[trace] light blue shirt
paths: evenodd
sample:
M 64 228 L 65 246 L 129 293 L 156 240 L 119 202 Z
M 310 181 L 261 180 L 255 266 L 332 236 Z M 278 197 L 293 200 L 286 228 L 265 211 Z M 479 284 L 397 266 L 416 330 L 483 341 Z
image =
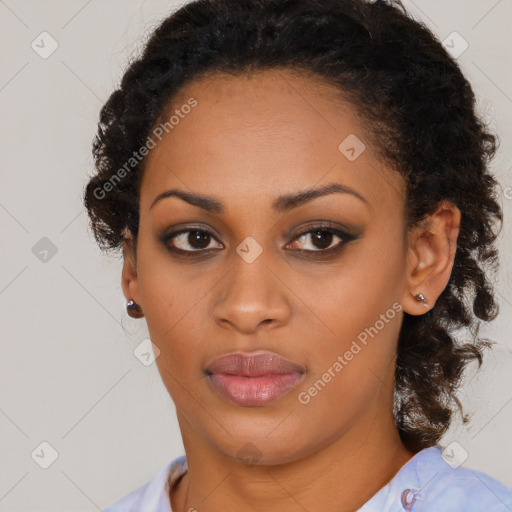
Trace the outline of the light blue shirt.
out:
M 396 474 L 388 484 L 383 487 L 355 512 L 401 512 L 405 511 L 422 512 L 512 512 L 512 489 L 483 472 L 448 463 L 443 456 L 441 446 L 436 445 L 424 449 L 414 455 Z M 169 463 L 158 472 L 152 480 L 126 495 L 103 512 L 172 512 L 169 500 L 169 491 L 187 470 L 186 456 L 181 456 Z

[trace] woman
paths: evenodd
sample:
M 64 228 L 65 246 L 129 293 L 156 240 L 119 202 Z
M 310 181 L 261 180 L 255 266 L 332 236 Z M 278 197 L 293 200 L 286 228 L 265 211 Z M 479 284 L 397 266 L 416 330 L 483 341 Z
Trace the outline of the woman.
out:
M 113 505 L 107 511 L 338 511 L 503 511 L 512 509 L 512 490 L 490 476 L 461 466 L 468 454 L 461 444 L 439 445 L 455 412 L 463 410 L 455 395 L 465 366 L 481 359 L 486 343 L 476 336 L 476 322 L 493 320 L 498 311 L 485 269 L 498 265 L 494 243 L 502 216 L 488 164 L 495 151 L 495 139 L 475 114 L 473 91 L 453 59 L 427 28 L 410 18 L 400 5 L 359 0 L 198 0 L 184 6 L 161 23 L 103 108 L 94 148 L 96 172 L 86 187 L 85 200 L 93 230 L 101 248 L 123 250 L 122 286 L 130 316 L 147 320 L 159 373 L 174 403 L 186 453 L 163 468 L 153 479 Z M 453 332 L 465 327 L 471 339 L 463 343 Z

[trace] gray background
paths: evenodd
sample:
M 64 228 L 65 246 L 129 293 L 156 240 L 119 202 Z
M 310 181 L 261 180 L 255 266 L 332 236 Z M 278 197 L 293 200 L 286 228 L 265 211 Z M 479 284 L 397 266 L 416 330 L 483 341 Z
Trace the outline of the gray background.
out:
M 0 1 L 0 146 L 1 164 L 0 215 L 2 239 L 0 287 L 1 344 L 0 375 L 0 511 L 96 511 L 147 481 L 172 459 L 184 453 L 172 401 L 163 387 L 155 365 L 144 366 L 132 352 L 147 336 L 146 323 L 126 317 L 120 285 L 121 258 L 101 254 L 87 228 L 87 217 L 81 203 L 82 188 L 92 167 L 91 144 L 101 106 L 119 80 L 130 57 L 141 48 L 142 40 L 178 3 L 169 1 L 83 0 Z M 505 222 L 500 241 L 502 263 L 498 291 L 502 314 L 483 332 L 499 343 L 479 374 L 465 384 L 460 397 L 473 418 L 469 428 L 454 425 L 442 441 L 445 445 L 455 440 L 469 453 L 464 466 L 482 470 L 512 486 L 512 385 L 512 342 L 511 243 L 512 183 L 511 160 L 512 102 L 511 41 L 512 0 L 405 0 L 406 7 L 444 39 L 456 30 L 470 45 L 457 59 L 477 92 L 479 110 L 501 136 L 501 148 L 492 166 L 501 183 Z M 30 45 L 39 44 L 38 52 L 51 50 L 51 40 L 40 33 L 47 31 L 58 43 L 57 51 L 44 59 Z M 51 449 L 40 443 L 48 442 L 59 456 L 46 470 L 40 466 L 51 462 Z

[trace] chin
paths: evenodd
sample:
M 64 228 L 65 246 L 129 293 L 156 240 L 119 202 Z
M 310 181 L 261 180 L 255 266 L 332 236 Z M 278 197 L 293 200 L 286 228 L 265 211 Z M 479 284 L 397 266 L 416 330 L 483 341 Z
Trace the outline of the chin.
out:
M 273 466 L 294 462 L 318 451 L 318 446 L 311 444 L 312 435 L 306 435 L 305 439 L 289 431 L 279 434 L 271 429 L 263 428 L 255 430 L 255 422 L 251 421 L 251 428 L 246 431 L 240 430 L 231 437 L 218 440 L 213 442 L 217 449 L 227 457 L 235 459 L 248 466 Z M 303 428 L 297 430 L 304 432 Z M 275 422 L 273 428 L 277 427 Z

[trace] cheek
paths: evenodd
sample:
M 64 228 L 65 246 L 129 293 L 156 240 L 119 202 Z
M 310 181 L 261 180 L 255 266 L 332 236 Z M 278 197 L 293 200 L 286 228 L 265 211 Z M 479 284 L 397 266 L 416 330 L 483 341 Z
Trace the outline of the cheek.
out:
M 399 301 L 403 284 L 404 262 L 398 233 L 383 235 L 382 231 L 380 236 L 368 234 L 359 246 L 342 261 L 337 269 L 317 280 L 303 278 L 303 287 L 308 290 L 308 304 L 318 317 L 317 323 L 321 329 L 321 336 L 317 336 L 318 350 L 311 351 L 312 372 L 309 384 L 316 379 L 332 382 L 328 387 L 332 390 L 337 388 L 340 394 L 337 398 L 329 393 L 325 395 L 325 400 L 353 400 L 353 395 L 380 385 L 379 379 L 387 382 L 391 379 L 402 316 L 402 306 Z M 343 396 L 346 391 L 351 396 Z
M 201 293 L 201 289 L 194 285 L 194 274 L 189 271 L 184 273 L 181 266 L 187 263 L 179 264 L 172 260 L 164 245 L 149 232 L 149 228 L 141 222 L 140 234 L 138 250 L 138 262 L 137 269 L 139 290 L 149 328 L 160 335 L 164 333 L 173 334 L 168 330 L 178 326 L 179 318 L 184 318 L 193 307 Z
M 378 385 L 378 379 L 387 380 L 390 368 L 394 366 L 394 359 L 402 315 L 402 305 L 382 288 L 382 296 L 376 296 L 362 289 L 352 292 L 348 282 L 344 280 L 343 292 L 333 290 L 321 308 L 322 324 L 327 327 L 322 331 L 327 335 L 317 336 L 317 349 L 310 347 L 311 373 L 311 380 L 320 379 L 325 382 L 337 382 L 341 389 L 353 390 L 349 393 L 357 393 L 353 386 L 364 388 L 366 383 Z M 335 384 L 329 387 L 339 387 Z
M 338 263 L 315 273 L 299 272 L 298 268 L 293 276 L 288 276 L 293 283 L 293 288 L 307 304 L 317 318 L 323 334 L 335 343 L 339 340 L 351 340 L 366 328 L 374 325 L 382 315 L 387 313 L 385 320 L 394 319 L 402 295 L 405 264 L 401 245 L 397 233 L 385 233 L 376 229 L 377 233 L 370 233 L 347 250 Z
M 316 340 L 317 349 L 312 348 L 308 349 L 309 369 L 308 378 L 296 393 L 304 418 L 313 430 L 321 423 L 325 435 L 334 437 L 339 434 L 339 429 L 347 429 L 369 410 L 375 410 L 370 404 L 389 404 L 392 394 L 395 363 L 396 345 L 401 322 L 401 304 L 397 301 L 378 299 L 367 291 L 360 290 L 355 294 L 349 293 L 348 280 L 344 280 L 343 284 L 347 285 L 344 292 L 331 290 L 330 301 L 326 300 L 322 309 L 323 319 L 333 333 Z
M 208 286 L 201 274 L 197 275 L 180 271 L 179 265 L 171 262 L 169 256 L 157 244 L 141 237 L 139 241 L 138 279 L 139 291 L 151 340 L 161 351 L 157 363 L 175 371 L 190 366 L 194 355 L 200 354 L 198 348 L 203 339 L 200 328 L 207 320 L 200 314 L 202 303 L 208 292 Z

